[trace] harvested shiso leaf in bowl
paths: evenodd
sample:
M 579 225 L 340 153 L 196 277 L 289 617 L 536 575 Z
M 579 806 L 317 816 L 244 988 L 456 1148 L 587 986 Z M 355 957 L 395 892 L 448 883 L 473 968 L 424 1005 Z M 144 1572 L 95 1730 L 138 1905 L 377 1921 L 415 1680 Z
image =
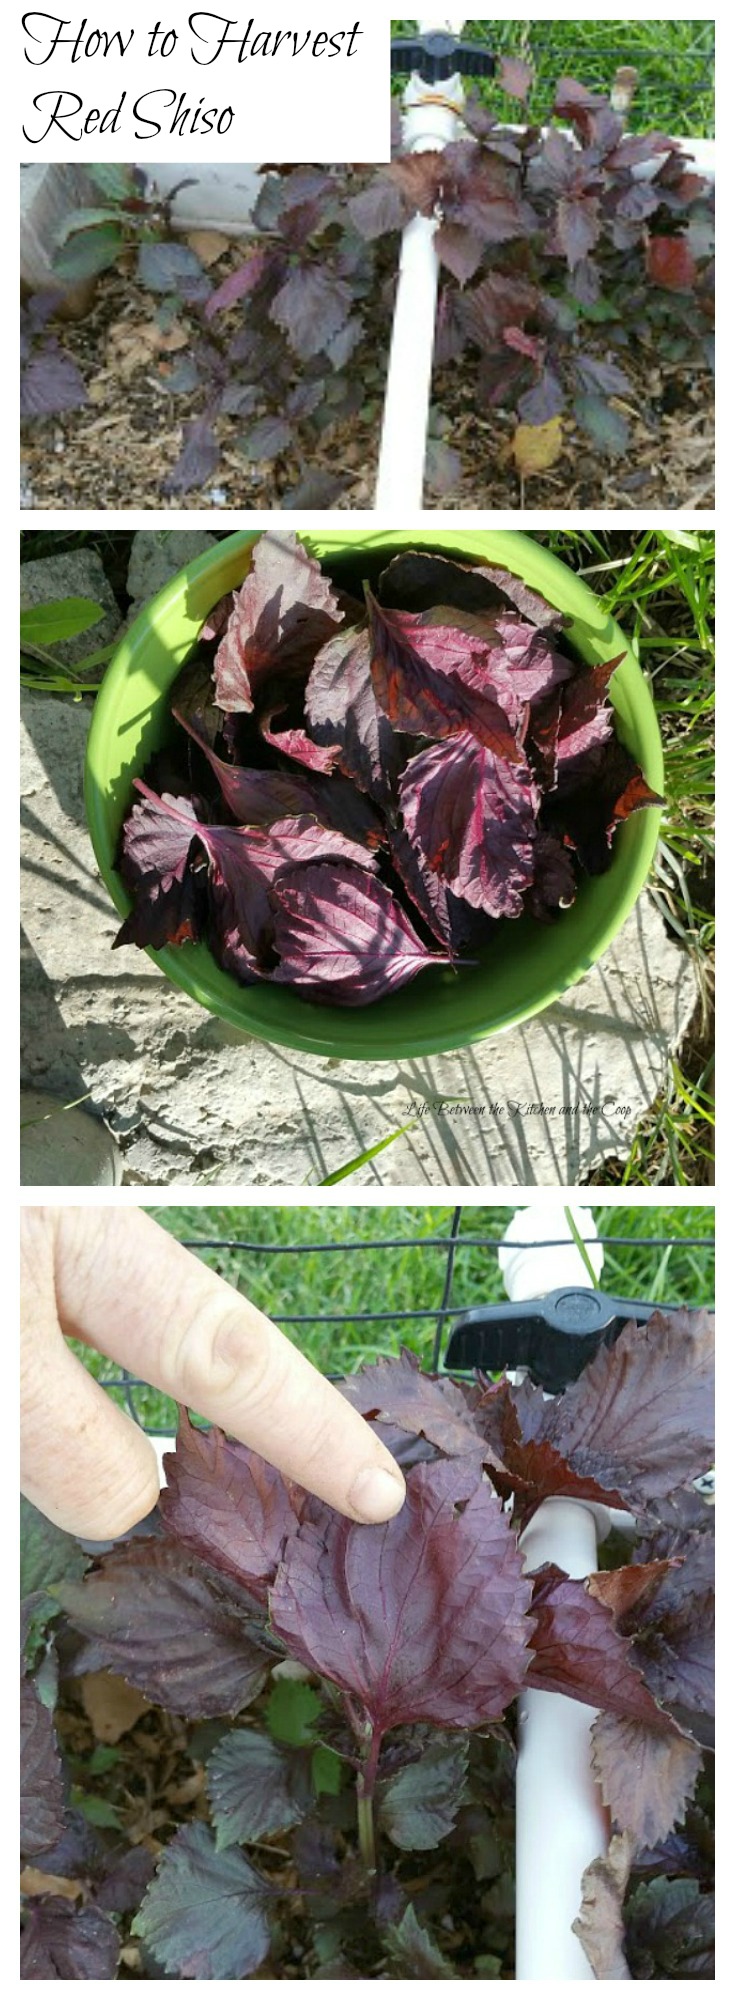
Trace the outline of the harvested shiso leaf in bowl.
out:
M 578 579 L 524 537 L 510 535 L 311 537 L 268 531 L 243 552 L 244 581 L 217 594 L 218 566 L 211 562 L 212 606 L 196 624 L 183 668 L 175 657 L 159 672 L 169 590 L 150 608 L 150 632 L 158 650 L 156 724 L 153 753 L 132 760 L 115 839 L 97 799 L 99 715 L 91 739 L 87 799 L 98 856 L 126 916 L 114 943 L 154 949 L 174 976 L 173 961 L 200 956 L 194 980 L 181 979 L 207 1005 L 268 1038 L 334 1054 L 392 1055 L 459 1045 L 539 1010 L 593 962 L 628 913 L 650 864 L 660 803 L 660 745 L 648 688 L 622 637 Z M 630 842 L 632 814 L 650 823 L 645 841 Z M 211 993 L 201 986 L 201 958 L 219 976 Z M 586 641 L 579 601 L 597 614 Z M 507 544 L 511 561 L 496 560 L 493 544 Z M 598 897 L 613 876 L 615 894 Z M 377 1036 L 361 1024 L 379 1019 Z

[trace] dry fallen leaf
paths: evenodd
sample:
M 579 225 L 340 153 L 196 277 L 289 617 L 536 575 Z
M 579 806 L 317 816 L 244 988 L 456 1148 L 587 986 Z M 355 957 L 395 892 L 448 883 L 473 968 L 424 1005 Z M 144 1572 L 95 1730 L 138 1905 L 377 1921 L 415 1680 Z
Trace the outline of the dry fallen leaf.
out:
M 106 360 L 108 367 L 124 380 L 128 379 L 138 367 L 149 364 L 152 356 L 159 347 L 159 329 L 154 325 L 134 324 L 119 322 L 110 327 L 107 341 Z
M 140 1966 L 141 1961 L 140 1954 L 140 1949 L 137 1945 L 128 1944 L 122 1948 L 120 1955 L 120 1963 L 130 1970 L 136 1971 Z
M 572 1929 L 579 1939 L 588 1958 L 596 1979 L 623 1981 L 631 1977 L 625 1956 L 625 1930 L 622 1906 L 630 1872 L 635 1843 L 631 1834 L 614 1834 L 606 1855 L 596 1858 L 586 1870 L 582 1878 L 583 1899 L 579 1914 L 572 1924 Z
M 129 1839 L 133 1845 L 150 1844 L 150 1837 L 161 1826 L 171 1827 L 171 1809 L 157 1809 L 141 1801 L 125 1820 L 125 1830 Z
M 167 1786 L 165 1792 L 166 1800 L 173 1805 L 189 1805 L 202 1796 L 206 1789 L 206 1776 L 204 1768 L 200 1766 L 192 1775 L 178 1784 Z
M 189 345 L 189 335 L 183 327 L 174 325 L 165 331 L 154 323 L 123 321 L 116 322 L 109 328 L 105 358 L 108 369 L 121 379 L 127 381 L 140 369 L 148 367 L 158 353 L 174 353 Z M 94 383 L 89 393 L 93 400 L 100 400 L 93 396 Z
M 150 1707 L 148 1700 L 121 1677 L 104 1671 L 85 1674 L 81 1680 L 81 1690 L 84 1709 L 91 1723 L 97 1741 L 108 1745 L 115 1744 L 127 1733 Z
M 20 1872 L 20 1892 L 29 1896 L 49 1894 L 73 1901 L 83 1893 L 83 1885 L 80 1880 L 49 1874 L 37 1867 L 28 1865 Z
M 522 424 L 517 427 L 512 440 L 512 451 L 517 471 L 524 478 L 551 468 L 559 456 L 563 445 L 561 416 L 555 416 L 544 424 L 536 426 Z
M 194 229 L 187 233 L 186 243 L 199 258 L 206 269 L 216 262 L 231 247 L 229 238 L 220 232 L 206 229 Z
M 158 346 L 161 352 L 169 353 L 178 351 L 189 346 L 190 342 L 190 336 L 186 329 L 178 324 L 174 324 L 168 330 L 156 329 L 158 336 Z

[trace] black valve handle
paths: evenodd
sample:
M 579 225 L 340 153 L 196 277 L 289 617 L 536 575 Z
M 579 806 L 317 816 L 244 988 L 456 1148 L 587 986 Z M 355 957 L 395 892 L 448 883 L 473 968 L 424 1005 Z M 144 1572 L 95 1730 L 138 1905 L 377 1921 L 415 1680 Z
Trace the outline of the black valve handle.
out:
M 474 1307 L 460 1314 L 454 1322 L 443 1364 L 448 1372 L 478 1369 L 491 1373 L 524 1365 L 537 1383 L 550 1393 L 558 1393 L 577 1378 L 601 1345 L 611 1345 L 630 1320 L 643 1325 L 654 1312 L 674 1309 L 611 1296 L 601 1291 L 577 1287 L 562 1287 L 539 1298 L 522 1302 Z
M 456 73 L 473 77 L 491 76 L 496 68 L 496 58 L 491 51 L 477 44 L 460 42 L 448 32 L 434 31 L 419 38 L 394 38 L 391 43 L 391 73 L 416 73 L 430 84 L 446 80 Z

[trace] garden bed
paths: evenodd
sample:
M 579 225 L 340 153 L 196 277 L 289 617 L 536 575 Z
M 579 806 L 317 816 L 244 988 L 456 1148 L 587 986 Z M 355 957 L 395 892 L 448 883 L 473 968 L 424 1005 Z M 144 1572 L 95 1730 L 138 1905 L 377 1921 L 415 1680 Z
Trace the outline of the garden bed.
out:
M 243 449 L 243 420 L 220 415 L 215 425 L 222 452 L 219 470 L 204 485 L 165 497 L 161 490 L 180 454 L 182 425 L 200 413 L 205 393 L 178 395 L 167 387 L 181 350 L 158 334 L 151 296 L 121 271 L 103 273 L 93 308 L 85 319 L 58 328 L 62 347 L 76 362 L 89 390 L 90 405 L 25 427 L 23 454 L 26 503 L 42 509 L 271 509 L 286 506 L 328 506 L 340 511 L 372 507 L 375 486 L 388 327 L 375 324 L 372 351 L 376 355 L 359 409 L 329 425 L 305 462 L 292 448 L 274 460 L 251 463 Z M 476 364 L 469 357 L 435 377 L 436 430 L 462 454 L 462 478 L 440 494 L 428 488 L 427 505 L 451 509 L 586 508 L 710 508 L 714 503 L 714 399 L 712 377 L 704 364 L 695 371 L 658 360 L 643 344 L 625 357 L 634 392 L 620 408 L 631 426 L 631 447 L 623 457 L 608 461 L 569 417 L 563 454 L 549 471 L 520 480 L 510 452 L 515 420 L 512 411 L 477 409 Z M 210 273 L 218 284 L 243 260 L 240 247 L 225 248 Z M 599 359 L 606 359 L 603 336 L 598 343 Z M 310 483 L 303 501 L 298 494 L 305 479 Z

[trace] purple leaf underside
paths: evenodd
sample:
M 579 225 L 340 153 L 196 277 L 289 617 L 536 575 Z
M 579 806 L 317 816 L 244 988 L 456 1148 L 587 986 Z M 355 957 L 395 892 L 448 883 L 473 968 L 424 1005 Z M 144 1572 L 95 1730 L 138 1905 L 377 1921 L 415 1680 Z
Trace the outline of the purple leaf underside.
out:
M 169 1534 L 263 1603 L 273 1579 L 287 1536 L 297 1528 L 303 1494 L 289 1485 L 278 1471 L 244 1445 L 228 1438 L 215 1426 L 206 1431 L 193 1427 L 185 1411 L 181 1411 L 175 1452 L 166 1455 L 165 1466 L 167 1481 L 160 1498 L 161 1512 Z
M 448 961 L 423 945 L 394 896 L 378 880 L 346 864 L 334 863 L 328 867 L 300 868 L 282 876 L 277 884 L 273 942 L 279 961 L 273 977 L 311 995 L 339 999 L 345 1005 L 360 1006 L 380 998 L 406 984 L 425 968 Z
M 215 699 L 223 709 L 236 712 L 252 710 L 254 691 L 276 667 L 280 674 L 305 673 L 342 616 L 335 593 L 316 560 L 310 558 L 294 534 L 282 531 L 261 536 L 256 542 L 250 571 L 235 598 L 229 622 L 215 658 Z
M 463 901 L 493 917 L 517 917 L 522 911 L 524 894 L 532 882 L 537 797 L 527 765 L 510 765 L 468 733 L 420 753 L 408 763 L 400 784 L 400 801 L 405 827 L 428 864 Z

